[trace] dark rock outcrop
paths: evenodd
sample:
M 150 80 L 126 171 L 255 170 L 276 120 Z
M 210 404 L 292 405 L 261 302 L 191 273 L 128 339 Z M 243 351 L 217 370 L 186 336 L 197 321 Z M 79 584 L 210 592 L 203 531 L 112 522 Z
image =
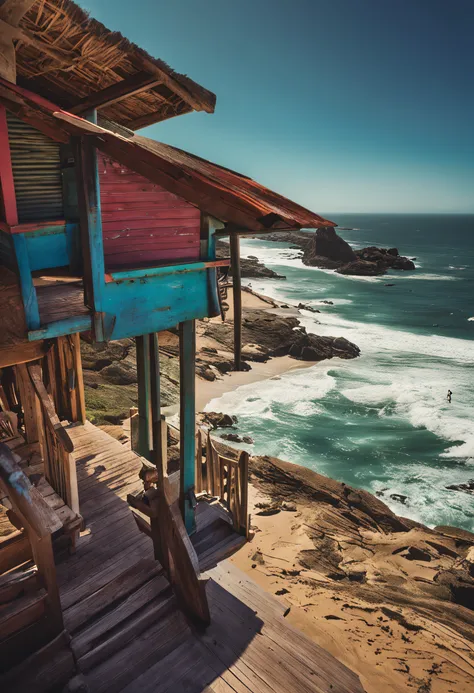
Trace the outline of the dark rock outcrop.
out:
M 240 443 L 253 444 L 254 440 L 249 436 L 240 436 L 239 434 L 235 433 L 228 433 L 226 434 L 222 434 L 221 437 L 222 438 L 229 441 L 234 442 Z
M 313 236 L 311 241 L 304 250 L 303 259 L 303 263 L 307 265 L 323 267 L 331 269 L 335 269 L 345 264 L 355 262 L 357 257 L 349 244 L 337 234 L 334 228 L 322 228 L 317 230 Z
M 474 478 L 465 483 L 457 484 L 453 484 L 446 487 L 449 490 L 460 491 L 474 496 Z
M 318 229 L 304 249 L 303 258 L 303 263 L 307 265 L 336 270 L 339 274 L 366 276 L 375 276 L 384 274 L 388 269 L 407 270 L 415 270 L 415 264 L 406 257 L 400 256 L 397 248 L 384 249 L 373 246 L 354 251 L 347 242 L 338 236 L 334 228 Z
M 202 423 L 206 424 L 213 429 L 218 428 L 231 427 L 237 422 L 237 418 L 221 412 L 206 412 L 201 415 Z
M 325 337 L 306 333 L 305 328 L 300 327 L 300 321 L 294 316 L 282 316 L 257 309 L 245 309 L 242 324 L 242 340 L 244 345 L 243 356 L 251 360 L 264 360 L 272 356 L 282 356 L 289 355 L 294 358 L 309 361 L 316 361 L 336 357 L 348 359 L 357 357 L 360 353 L 359 347 L 343 338 Z M 233 346 L 233 325 L 226 323 L 212 323 L 206 328 L 205 336 L 211 337 L 230 350 Z M 258 345 L 258 349 L 249 350 L 251 345 Z

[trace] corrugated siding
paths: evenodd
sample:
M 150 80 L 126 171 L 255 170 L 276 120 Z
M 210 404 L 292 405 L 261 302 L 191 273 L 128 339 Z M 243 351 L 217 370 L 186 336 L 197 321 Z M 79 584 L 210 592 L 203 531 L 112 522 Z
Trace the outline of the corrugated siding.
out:
M 189 203 L 107 157 L 99 153 L 100 197 L 101 201 L 104 250 L 106 270 L 129 267 L 150 266 L 170 263 L 174 261 L 185 261 L 198 260 L 200 255 L 200 210 Z
M 19 223 L 56 220 L 64 218 L 60 161 L 60 145 L 50 139 L 34 128 L 7 112 L 7 121 L 16 199 Z

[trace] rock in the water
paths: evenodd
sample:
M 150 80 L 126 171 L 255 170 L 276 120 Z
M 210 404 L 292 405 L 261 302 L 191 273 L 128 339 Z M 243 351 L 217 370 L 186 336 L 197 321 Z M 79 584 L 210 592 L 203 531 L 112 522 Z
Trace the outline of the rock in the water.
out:
M 307 304 L 304 304 L 300 302 L 297 306 L 298 309 L 301 310 L 306 310 L 313 313 L 320 313 L 321 311 Z
M 211 426 L 211 428 L 215 428 L 230 427 L 237 423 L 237 418 L 221 412 L 205 412 L 202 416 L 202 422 L 207 424 Z
M 389 269 L 414 270 L 415 266 L 412 261 L 405 257 L 400 256 L 397 248 L 386 249 L 374 247 L 370 247 L 355 251 L 351 247 L 345 240 L 338 236 L 334 228 L 318 229 L 304 248 L 303 263 L 308 265 L 336 270 L 338 273 L 348 275 L 375 276 L 383 274 Z
M 229 433 L 227 434 L 222 434 L 221 437 L 222 438 L 229 441 L 234 442 L 240 443 L 253 444 L 254 440 L 249 436 L 240 436 L 239 434 L 235 433 Z
M 353 262 L 357 259 L 355 254 L 350 245 L 336 233 L 335 229 L 331 227 L 326 227 L 318 229 L 305 249 L 303 259 L 304 264 L 318 266 L 322 259 L 330 263 L 335 263 L 335 267 L 349 262 Z
M 394 494 L 390 494 L 390 498 L 403 504 L 406 505 L 407 497 L 407 496 L 400 494 L 392 493 Z
M 474 496 L 474 478 L 465 483 L 457 484 L 453 484 L 445 487 L 450 490 L 460 491 Z

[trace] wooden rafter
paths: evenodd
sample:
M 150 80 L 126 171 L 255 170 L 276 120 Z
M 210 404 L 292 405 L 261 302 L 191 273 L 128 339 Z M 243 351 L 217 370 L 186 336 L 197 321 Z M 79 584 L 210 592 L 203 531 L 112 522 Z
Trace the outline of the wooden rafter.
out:
M 77 103 L 68 110 L 72 113 L 79 114 L 91 108 L 102 108 L 119 102 L 124 99 L 148 90 L 162 83 L 162 80 L 155 77 L 144 71 L 142 71 L 111 85 L 100 91 L 92 93 Z

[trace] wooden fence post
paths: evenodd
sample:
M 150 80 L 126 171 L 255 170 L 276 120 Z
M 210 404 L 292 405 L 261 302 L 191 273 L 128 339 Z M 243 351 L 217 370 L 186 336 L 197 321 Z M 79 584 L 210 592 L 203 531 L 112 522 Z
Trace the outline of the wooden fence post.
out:
M 250 522 L 250 517 L 248 511 L 248 485 L 249 463 L 249 453 L 243 450 L 240 455 L 239 464 L 240 503 L 240 531 L 247 539 L 249 538 Z
M 138 378 L 138 405 L 139 427 L 138 447 L 137 452 L 151 462 L 150 420 L 151 414 L 150 375 L 150 363 L 149 340 L 147 335 L 136 336 L 137 380 Z
M 187 531 L 191 534 L 195 529 L 195 512 L 192 506 L 189 494 L 195 487 L 195 370 L 196 336 L 194 319 L 180 323 L 179 328 L 180 403 L 180 506 Z
M 201 493 L 203 490 L 202 455 L 202 434 L 200 429 L 198 429 L 196 437 L 196 493 Z
M 242 340 L 242 306 L 241 283 L 240 248 L 240 239 L 238 234 L 233 233 L 230 235 L 231 263 L 233 284 L 234 332 L 234 367 L 237 371 L 241 370 L 242 364 L 241 360 Z

